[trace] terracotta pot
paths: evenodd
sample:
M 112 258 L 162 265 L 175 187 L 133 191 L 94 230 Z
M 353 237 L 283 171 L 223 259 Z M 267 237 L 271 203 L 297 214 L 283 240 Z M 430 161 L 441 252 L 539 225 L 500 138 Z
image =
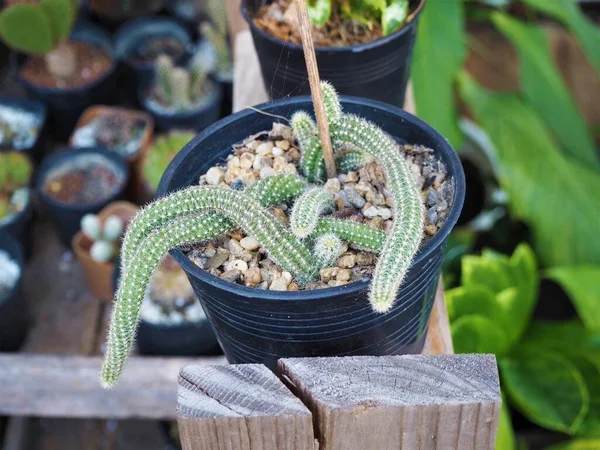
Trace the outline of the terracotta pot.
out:
M 127 198 L 137 202 L 140 201 L 136 194 L 143 189 L 139 186 L 142 182 L 139 176 L 143 159 L 152 144 L 154 132 L 154 120 L 150 115 L 143 112 L 125 108 L 100 105 L 87 108 L 81 116 L 69 141 L 69 145 L 73 146 L 74 134 L 78 129 L 87 125 L 94 120 L 103 117 L 120 117 L 131 120 L 143 120 L 147 124 L 142 134 L 139 147 L 136 152 L 126 158 L 130 168 L 130 176 L 129 185 L 127 191 Z
M 114 264 L 95 261 L 90 256 L 89 252 L 93 242 L 82 231 L 78 231 L 72 240 L 72 248 L 83 268 L 90 292 L 96 297 L 102 300 L 111 301 L 114 293 L 113 289 L 112 276 L 114 269 Z M 137 213 L 139 208 L 135 205 L 131 203 L 123 201 L 117 201 L 106 206 L 98 215 L 102 223 L 109 217 L 113 215 L 119 216 L 127 225 L 134 218 Z

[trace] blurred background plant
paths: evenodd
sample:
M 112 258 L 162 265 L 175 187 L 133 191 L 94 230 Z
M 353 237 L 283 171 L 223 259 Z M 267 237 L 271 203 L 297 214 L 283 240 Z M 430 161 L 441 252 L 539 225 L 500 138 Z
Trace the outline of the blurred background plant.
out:
M 412 69 L 416 113 L 448 137 L 462 157 L 467 175 L 467 202 L 460 225 L 449 242 L 444 274 L 455 351 L 493 353 L 498 357 L 505 400 L 497 446 L 499 450 L 525 448 L 526 440 L 516 437 L 513 427 L 523 436 L 530 432 L 532 423 L 556 433 L 549 441 L 563 441 L 552 449 L 600 448 L 600 240 L 597 235 L 600 228 L 600 159 L 592 123 L 586 122 L 584 103 L 598 97 L 599 91 L 577 92 L 565 74 L 574 60 L 557 62 L 565 48 L 554 49 L 573 35 L 588 64 L 576 67 L 579 85 L 589 78 L 597 90 L 600 67 L 600 31 L 573 0 L 429 1 L 420 22 Z M 487 39 L 477 26 L 490 27 L 504 39 Z M 486 63 L 498 73 L 491 81 L 481 69 Z M 499 59 L 499 40 L 508 51 Z M 543 448 L 542 444 L 529 439 L 530 448 Z M 491 61 L 502 61 L 503 67 L 495 67 Z
M 33 169 L 30 161 L 26 155 L 15 151 L 0 153 L 0 222 L 24 209 L 29 201 L 30 196 L 29 185 Z

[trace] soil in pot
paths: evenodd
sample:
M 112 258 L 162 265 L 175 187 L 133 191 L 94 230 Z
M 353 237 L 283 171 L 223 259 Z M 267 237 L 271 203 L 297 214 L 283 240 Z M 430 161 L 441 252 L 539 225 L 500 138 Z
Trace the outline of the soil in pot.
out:
M 20 152 L 14 152 L 0 153 L 0 227 L 12 221 L 14 217 L 24 211 L 28 206 L 31 200 L 31 190 L 29 186 L 32 172 L 32 166 L 30 160 Z
M 43 118 L 40 114 L 12 105 L 4 104 L 0 104 L 0 148 L 5 148 L 19 150 L 32 148 L 37 141 L 43 125 Z
M 37 87 L 49 88 L 70 89 L 83 87 L 91 83 L 104 77 L 113 67 L 113 63 L 110 56 L 106 50 L 87 42 L 77 41 L 70 41 L 63 44 L 64 50 L 68 55 L 66 58 L 74 58 L 75 68 L 71 76 L 65 77 L 57 77 L 50 72 L 46 60 L 43 56 L 33 56 L 27 59 L 22 68 L 20 74 L 25 81 Z
M 342 12 L 343 8 L 341 3 L 333 1 L 332 13 L 328 21 L 322 26 L 312 25 L 312 34 L 315 46 L 320 47 L 332 47 L 347 46 L 367 43 L 383 37 L 384 33 L 381 23 L 376 20 L 370 20 L 368 24 L 351 18 Z M 254 22 L 257 27 L 281 40 L 298 44 L 302 42 L 297 14 L 296 5 L 292 0 L 276 0 L 269 3 L 262 4 L 255 13 Z M 408 20 L 412 17 L 411 13 L 418 7 L 418 3 L 411 2 L 407 16 Z
M 47 175 L 43 188 L 45 194 L 56 201 L 68 205 L 76 205 L 97 204 L 109 198 L 122 189 L 126 179 L 124 174 L 111 162 L 97 155 L 88 154 L 80 156 L 56 168 Z
M 126 159 L 132 158 L 140 149 L 146 136 L 146 131 L 149 125 L 149 120 L 131 115 L 125 114 L 121 114 L 117 111 L 108 110 L 103 114 L 99 114 L 95 117 L 76 129 L 70 141 L 71 145 L 75 147 L 89 147 L 102 146 L 118 153 Z
M 226 235 L 207 241 L 200 245 L 188 246 L 185 250 L 194 263 L 206 271 L 227 281 L 261 289 L 292 291 L 303 289 L 292 280 L 291 274 L 283 271 L 267 257 L 267 253 L 253 237 L 247 236 L 240 230 L 234 230 Z M 275 124 L 273 129 L 248 138 L 244 143 L 235 146 L 226 163 L 210 168 L 200 179 L 200 185 L 225 185 L 235 189 L 241 189 L 261 179 L 278 174 L 294 174 L 299 172 L 300 152 L 289 127 L 281 124 Z M 356 171 L 341 174 L 325 183 L 325 188 L 334 196 L 335 210 L 331 216 L 367 224 L 374 229 L 384 231 L 390 229 L 392 222 L 391 202 L 383 170 L 379 163 L 371 162 Z M 443 162 L 436 158 L 433 150 L 422 146 L 406 144 L 400 147 L 421 189 L 421 194 L 427 209 L 423 245 L 439 230 L 448 215 L 454 194 L 454 183 L 447 178 L 447 171 Z M 321 269 L 319 281 L 307 284 L 304 288 L 309 290 L 338 286 L 371 277 L 377 259 L 375 254 L 362 251 L 345 244 L 334 266 Z M 291 209 L 284 205 L 280 205 L 272 210 L 283 222 L 288 223 Z

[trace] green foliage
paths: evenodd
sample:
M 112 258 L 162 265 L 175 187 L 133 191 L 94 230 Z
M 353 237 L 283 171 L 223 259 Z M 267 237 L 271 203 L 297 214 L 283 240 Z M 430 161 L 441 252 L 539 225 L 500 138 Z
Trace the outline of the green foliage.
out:
M 163 107 L 180 111 L 184 111 L 196 107 L 202 97 L 206 91 L 207 87 L 207 73 L 201 63 L 200 58 L 194 58 L 188 69 L 175 67 L 171 58 L 166 55 L 160 55 L 157 59 L 155 68 L 156 78 L 153 90 L 154 97 L 160 102 Z
M 42 0 L 39 4 L 21 3 L 4 8 L 0 14 L 0 35 L 6 44 L 18 51 L 33 54 L 46 54 L 53 50 L 59 42 L 68 38 L 78 12 L 78 3 L 71 0 Z
M 559 283 L 568 294 L 584 324 L 591 330 L 600 332 L 600 265 L 596 266 L 576 266 L 554 267 L 545 271 L 545 276 Z
M 568 156 L 579 162 L 600 169 L 600 162 L 592 136 L 583 117 L 565 83 L 562 79 L 552 60 L 547 37 L 539 25 L 523 23 L 505 14 L 498 12 L 492 15 L 493 24 L 514 44 L 519 56 L 520 76 L 523 91 L 529 103 L 540 116 L 557 137 L 560 144 Z
M 456 148 L 460 148 L 463 138 L 457 125 L 458 115 L 458 109 L 455 99 L 454 90 L 457 76 L 463 66 L 466 56 L 466 38 L 464 28 L 464 5 L 462 1 L 429 1 L 426 6 L 420 18 L 411 69 L 415 105 L 418 116 L 430 124 L 445 136 Z
M 600 448 L 600 439 L 577 439 L 570 441 L 554 445 L 545 450 L 596 450 Z
M 512 427 L 510 414 L 506 399 L 503 396 L 502 401 L 502 406 L 500 411 L 498 429 L 496 439 L 496 443 L 495 450 L 516 450 L 516 439 Z
M 16 190 L 29 184 L 31 177 L 33 168 L 31 163 L 27 156 L 19 152 L 11 151 L 12 152 L 0 153 L 0 195 L 4 194 L 7 195 L 11 194 Z
M 170 163 L 175 156 L 194 136 L 195 134 L 181 131 L 173 131 L 166 135 L 157 138 L 145 157 L 142 168 L 145 177 L 152 191 L 156 191 L 158 187 L 161 178 Z
M 574 163 L 563 156 L 552 140 L 547 129 L 533 109 L 516 94 L 492 93 L 480 87 L 472 78 L 463 73 L 460 84 L 461 95 L 480 123 L 485 127 L 494 145 L 495 154 L 498 164 L 497 171 L 500 183 L 509 196 L 509 201 L 513 214 L 524 221 L 532 228 L 536 250 L 546 265 L 600 264 L 600 241 L 596 237 L 596 230 L 600 229 L 600 217 L 597 198 L 594 193 L 600 192 L 600 175 L 587 167 Z
M 307 2 L 307 5 L 309 17 L 312 23 L 318 26 L 324 26 L 331 17 L 332 9 L 332 0 L 315 0 Z

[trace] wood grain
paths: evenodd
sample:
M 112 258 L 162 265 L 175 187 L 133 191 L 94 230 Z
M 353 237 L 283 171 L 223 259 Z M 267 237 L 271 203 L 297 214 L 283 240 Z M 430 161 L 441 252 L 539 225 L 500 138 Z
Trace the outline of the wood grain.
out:
M 263 365 L 241 365 L 216 367 L 195 365 L 186 368 L 180 373 L 178 396 L 178 421 L 182 442 L 184 449 L 221 450 L 314 450 L 314 441 L 311 414 L 298 398 L 294 397 L 278 378 Z
M 294 393 L 298 395 L 313 413 L 316 432 L 321 450 L 360 450 L 369 449 L 386 450 L 437 449 L 442 450 L 493 449 L 501 401 L 497 366 L 493 355 L 408 356 L 282 359 L 279 363 L 280 373 L 289 383 Z
M 119 383 L 114 389 L 106 390 L 102 389 L 99 382 L 99 373 L 102 359 L 98 357 L 71 357 L 44 355 L 28 355 L 27 359 L 19 355 L 2 354 L 0 358 L 0 415 L 76 418 L 94 418 L 109 419 L 140 418 L 167 419 L 176 417 L 176 399 L 177 377 L 181 368 L 192 363 L 223 364 L 225 358 L 154 358 L 132 357 Z

